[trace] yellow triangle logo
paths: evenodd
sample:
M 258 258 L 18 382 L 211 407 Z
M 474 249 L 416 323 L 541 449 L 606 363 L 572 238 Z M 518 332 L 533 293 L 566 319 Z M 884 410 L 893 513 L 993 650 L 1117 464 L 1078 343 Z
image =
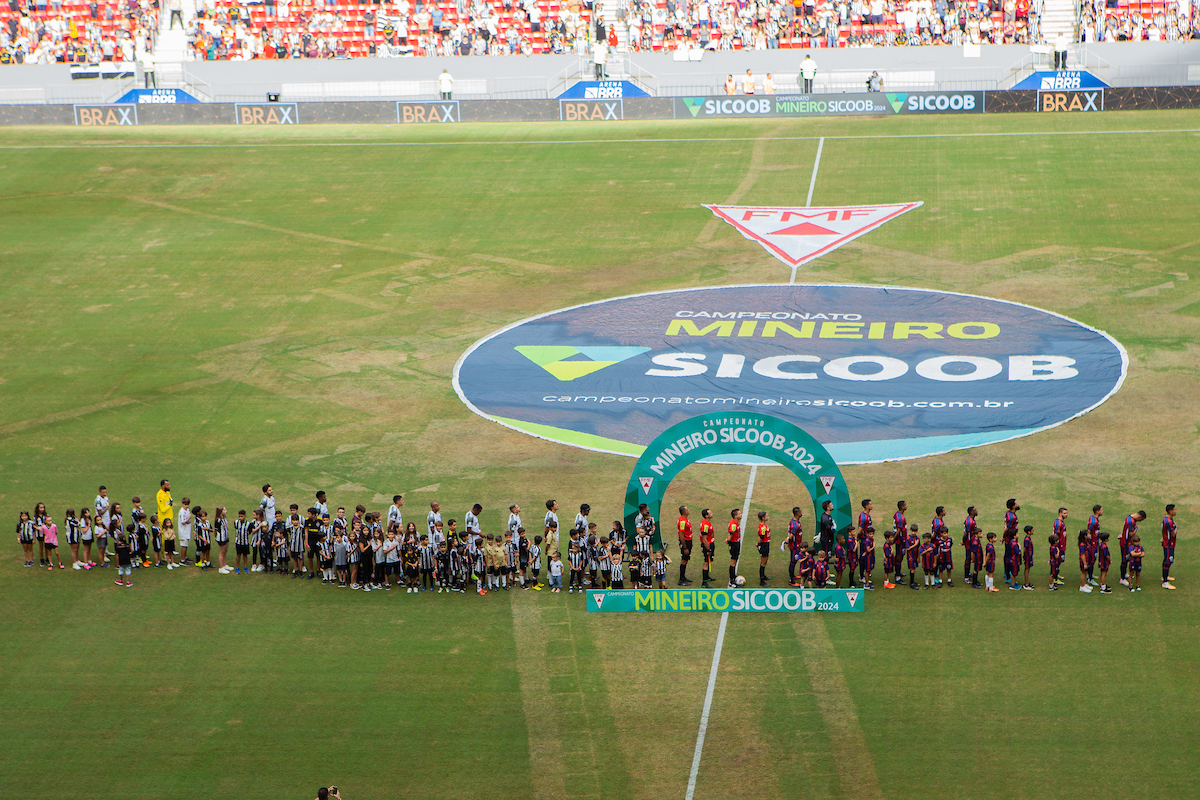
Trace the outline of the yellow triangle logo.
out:
M 560 361 L 545 365 L 542 365 L 545 370 L 561 381 L 570 381 L 597 371 L 618 362 L 612 361 Z

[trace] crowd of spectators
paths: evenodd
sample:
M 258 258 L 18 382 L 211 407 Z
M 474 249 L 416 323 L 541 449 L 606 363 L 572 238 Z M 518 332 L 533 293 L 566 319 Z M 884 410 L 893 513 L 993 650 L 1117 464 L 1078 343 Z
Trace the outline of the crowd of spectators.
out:
M 553 0 L 459 0 L 428 3 L 424 0 L 326 5 L 274 0 L 263 5 L 243 5 L 234 0 L 201 0 L 189 38 L 196 59 L 436 55 L 478 55 L 589 52 L 599 43 L 615 49 L 624 44 L 633 52 L 687 49 L 732 50 L 854 46 L 938 45 L 1038 42 L 1037 19 L 1041 0 L 687 0 L 611 0 L 608 14 L 601 2 L 572 0 L 561 5 Z
M 1041 42 L 1038 22 L 1043 0 L 608 0 L 608 9 L 598 0 L 270 0 L 253 4 L 233 0 L 165 0 L 168 10 L 194 3 L 184 14 L 189 49 L 195 60 L 246 60 L 258 58 L 305 58 L 590 53 L 599 45 L 639 52 L 687 49 L 732 50 L 857 46 L 1017 44 Z M 7 12 L 0 6 L 0 63 L 68 63 L 132 62 L 152 48 L 159 17 L 159 0 L 6 0 Z M 1079 41 L 1177 40 L 1200 36 L 1196 3 L 1176 0 L 1081 0 Z
M 158 12 L 155 0 L 121 0 L 117 2 L 100 2 L 93 0 L 8 0 L 0 8 L 0 64 L 56 63 L 99 64 L 105 62 L 133 62 L 152 50 L 158 26 Z
M 1194 2 L 1181 4 L 1175 0 L 1149 0 L 1143 4 L 1136 0 L 1122 7 L 1116 0 L 1082 0 L 1079 9 L 1079 42 L 1155 41 L 1176 41 L 1200 37 L 1200 7 Z

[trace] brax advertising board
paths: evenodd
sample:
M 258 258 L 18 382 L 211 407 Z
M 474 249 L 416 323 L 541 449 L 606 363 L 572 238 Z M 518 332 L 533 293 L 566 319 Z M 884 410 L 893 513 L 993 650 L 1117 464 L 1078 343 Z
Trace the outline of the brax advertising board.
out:
M 461 399 L 475 412 L 498 423 L 545 439 L 604 452 L 637 455 L 662 431 L 681 420 L 703 412 L 753 410 L 785 418 L 815 436 L 838 463 L 868 463 L 918 457 L 1025 436 L 1065 422 L 1100 405 L 1121 387 L 1128 366 L 1125 350 L 1107 334 L 1060 315 L 1021 304 L 957 293 L 883 286 L 773 284 L 689 289 L 622 297 L 551 312 L 505 328 L 473 345 L 455 366 L 454 385 Z M 761 463 L 750 456 L 730 456 L 723 463 Z

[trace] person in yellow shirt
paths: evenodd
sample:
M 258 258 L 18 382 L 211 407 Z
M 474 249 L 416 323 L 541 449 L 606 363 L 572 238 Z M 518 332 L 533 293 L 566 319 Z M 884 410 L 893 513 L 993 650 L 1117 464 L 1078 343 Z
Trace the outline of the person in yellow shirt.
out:
M 170 482 L 167 478 L 160 481 L 160 489 L 157 494 L 157 513 L 158 519 L 162 521 L 173 519 L 173 501 L 170 489 Z

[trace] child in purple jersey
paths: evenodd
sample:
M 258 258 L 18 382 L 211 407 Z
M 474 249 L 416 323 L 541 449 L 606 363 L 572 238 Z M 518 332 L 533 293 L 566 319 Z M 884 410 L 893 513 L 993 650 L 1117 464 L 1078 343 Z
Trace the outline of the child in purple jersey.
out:
M 845 544 L 846 540 L 845 533 L 836 535 L 836 544 L 833 550 L 834 567 L 835 575 L 835 588 L 840 588 L 840 584 L 846 564 L 847 557 Z
M 1079 557 L 1079 566 L 1081 575 L 1080 580 L 1080 592 L 1087 593 L 1092 593 L 1092 587 L 1088 581 L 1089 541 L 1089 535 L 1087 529 L 1079 531 L 1077 544 Z
M 1142 561 L 1145 555 L 1145 551 L 1141 544 L 1140 536 L 1134 534 L 1129 538 L 1128 571 L 1131 592 L 1140 591 L 1140 576 L 1142 565 Z
M 1109 549 L 1108 542 L 1110 538 L 1108 532 L 1101 532 L 1098 534 L 1099 542 L 1099 548 L 1097 552 L 1097 561 L 1101 574 L 1099 592 L 1109 594 L 1112 590 L 1107 584 L 1107 574 L 1111 564 L 1111 555 Z
M 1024 566 L 1024 580 L 1023 589 L 1032 591 L 1035 588 L 1030 579 L 1030 571 L 1033 566 L 1033 541 L 1032 534 L 1035 528 L 1029 524 L 1024 527 L 1024 539 L 1022 549 L 1022 554 Z
M 991 592 L 996 592 L 1000 591 L 994 586 L 994 575 L 996 559 L 995 541 L 996 537 L 995 533 L 989 532 L 987 535 L 987 544 L 985 550 L 984 559 L 986 591 Z

